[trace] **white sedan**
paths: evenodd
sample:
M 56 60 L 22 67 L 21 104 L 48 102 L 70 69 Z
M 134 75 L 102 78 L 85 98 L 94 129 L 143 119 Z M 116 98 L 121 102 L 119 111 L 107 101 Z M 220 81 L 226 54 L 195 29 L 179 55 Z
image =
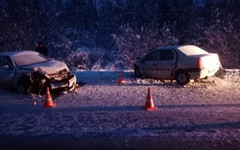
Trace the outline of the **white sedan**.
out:
M 58 90 L 56 89 L 65 90 L 70 90 L 70 91 L 74 89 L 76 85 L 76 76 L 72 73 L 70 71 L 66 64 L 62 62 L 54 60 L 34 51 L 16 51 L 12 52 L 6 52 L 0 53 L 0 86 L 9 88 L 16 89 L 18 93 L 25 93 L 23 94 L 31 93 L 44 94 L 47 86 L 52 90 Z

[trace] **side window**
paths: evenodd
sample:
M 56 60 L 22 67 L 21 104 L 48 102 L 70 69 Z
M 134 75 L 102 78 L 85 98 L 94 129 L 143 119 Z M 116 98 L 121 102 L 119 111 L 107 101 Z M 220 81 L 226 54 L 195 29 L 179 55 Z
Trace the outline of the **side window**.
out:
M 0 69 L 2 70 L 6 70 L 11 69 L 11 68 L 8 62 L 5 58 L 1 57 L 0 58 Z
M 175 55 L 173 51 L 171 50 L 163 50 L 161 51 L 160 60 L 174 60 Z
M 159 52 L 160 51 L 157 50 L 153 51 L 149 53 L 145 56 L 145 60 L 148 61 L 157 61 L 158 59 Z

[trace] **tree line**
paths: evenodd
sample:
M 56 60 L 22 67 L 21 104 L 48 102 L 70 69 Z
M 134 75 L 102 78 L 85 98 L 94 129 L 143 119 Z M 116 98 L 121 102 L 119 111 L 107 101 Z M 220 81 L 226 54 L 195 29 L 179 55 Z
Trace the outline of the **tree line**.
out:
M 239 29 L 240 25 L 240 1 L 228 0 L 50 0 L 52 1 L 44 0 L 0 0 L 0 51 L 7 51 L 29 49 L 35 49 L 37 41 L 43 41 L 50 48 L 50 56 L 64 59 L 66 55 L 71 54 L 83 47 L 104 49 L 108 53 L 112 53 L 111 57 L 115 57 L 130 65 L 137 54 L 140 54 L 155 46 L 175 44 L 193 44 L 214 52 L 218 52 L 224 62 L 225 67 L 239 67 L 240 53 L 239 51 L 240 39 Z M 234 57 L 234 61 L 229 61 L 230 57 Z

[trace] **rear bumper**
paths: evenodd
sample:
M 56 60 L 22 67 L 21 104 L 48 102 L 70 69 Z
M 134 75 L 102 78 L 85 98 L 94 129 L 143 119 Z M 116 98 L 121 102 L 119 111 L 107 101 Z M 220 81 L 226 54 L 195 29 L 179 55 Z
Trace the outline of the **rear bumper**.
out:
M 202 69 L 197 69 L 190 71 L 189 72 L 190 78 L 193 79 L 199 79 L 208 77 L 212 76 L 216 75 L 214 74 L 220 69 L 210 69 L 212 70 L 204 68 Z

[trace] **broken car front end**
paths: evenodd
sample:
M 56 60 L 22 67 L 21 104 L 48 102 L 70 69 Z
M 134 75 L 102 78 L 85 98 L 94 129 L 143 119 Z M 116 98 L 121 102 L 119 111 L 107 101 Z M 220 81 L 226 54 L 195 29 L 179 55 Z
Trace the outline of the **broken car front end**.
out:
M 49 86 L 50 90 L 59 90 L 64 91 L 66 90 L 71 91 L 75 89 L 76 83 L 76 76 L 73 74 L 67 69 L 63 69 L 55 73 L 49 74 L 44 74 L 40 71 L 37 70 L 32 72 L 30 75 L 30 78 L 31 84 L 29 88 L 31 93 L 41 94 L 45 94 L 45 90 L 47 86 L 48 88 Z

